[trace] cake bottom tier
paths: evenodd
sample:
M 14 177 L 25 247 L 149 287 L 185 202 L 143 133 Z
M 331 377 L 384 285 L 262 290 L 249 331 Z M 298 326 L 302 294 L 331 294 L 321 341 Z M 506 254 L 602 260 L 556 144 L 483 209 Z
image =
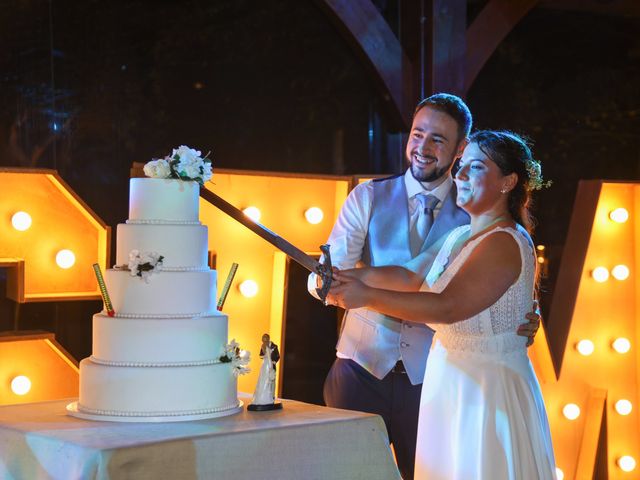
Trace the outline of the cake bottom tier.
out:
M 233 373 L 231 362 L 197 366 L 165 367 L 160 366 L 144 367 L 113 366 L 97 364 L 88 359 L 80 361 L 80 388 L 77 409 L 81 413 L 114 417 L 153 417 L 196 416 L 208 414 L 216 414 L 227 411 L 234 413 L 239 405 L 237 397 L 237 381 Z

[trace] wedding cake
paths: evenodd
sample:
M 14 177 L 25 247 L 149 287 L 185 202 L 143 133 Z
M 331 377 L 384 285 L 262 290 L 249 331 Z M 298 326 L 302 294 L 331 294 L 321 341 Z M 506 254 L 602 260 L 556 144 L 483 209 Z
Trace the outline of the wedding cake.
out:
M 215 417 L 234 413 L 242 409 L 237 394 L 237 374 L 247 372 L 248 355 L 240 350 L 235 342 L 228 344 L 228 317 L 216 310 L 217 272 L 207 267 L 208 229 L 199 222 L 199 184 L 211 177 L 210 169 L 197 151 L 181 147 L 163 160 L 148 162 L 144 172 L 155 178 L 134 178 L 130 180 L 129 220 L 117 227 L 116 266 L 106 271 L 104 276 L 107 298 L 105 310 L 93 316 L 92 356 L 80 361 L 80 388 L 78 401 L 68 406 L 69 414 L 85 418 L 120 421 L 173 421 Z

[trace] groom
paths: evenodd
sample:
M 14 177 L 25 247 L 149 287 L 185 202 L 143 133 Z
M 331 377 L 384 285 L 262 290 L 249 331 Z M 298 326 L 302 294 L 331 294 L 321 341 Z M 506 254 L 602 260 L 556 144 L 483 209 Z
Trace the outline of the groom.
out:
M 374 266 L 406 264 L 455 227 L 469 223 L 469 216 L 456 205 L 456 190 L 451 177 L 451 169 L 456 159 L 461 157 L 472 126 L 472 116 L 466 104 L 457 96 L 440 93 L 424 99 L 416 107 L 406 149 L 409 167 L 403 175 L 366 182 L 355 187 L 346 200 L 327 242 L 331 247 L 332 264 L 340 269 L 353 268 L 359 263 Z M 426 325 L 407 322 L 361 308 L 346 312 L 337 346 L 337 357 L 325 381 L 324 398 L 327 406 L 373 413 L 382 416 L 394 449 L 399 469 L 405 480 L 413 478 L 414 462 L 421 386 L 433 333 Z M 522 325 L 518 333 L 533 338 L 539 322 L 538 315 L 528 314 L 529 323 Z M 315 289 L 319 280 L 315 274 L 310 274 L 308 285 L 309 292 L 316 297 Z M 421 265 L 425 273 L 431 265 Z

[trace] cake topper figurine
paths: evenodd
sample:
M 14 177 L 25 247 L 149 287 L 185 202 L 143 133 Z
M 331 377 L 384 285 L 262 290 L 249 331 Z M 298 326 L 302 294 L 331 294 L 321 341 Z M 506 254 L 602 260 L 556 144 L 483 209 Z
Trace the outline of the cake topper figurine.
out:
M 114 317 L 115 314 L 106 286 L 99 264 L 95 263 L 93 267 L 98 283 L 101 293 L 105 309 L 109 317 Z
M 277 345 L 270 340 L 269 334 L 265 333 L 262 337 L 262 343 L 260 351 L 260 356 L 263 360 L 252 402 L 247 408 L 250 411 L 264 411 L 282 409 L 282 402 L 275 402 L 275 392 L 276 364 L 279 360 L 280 356 Z

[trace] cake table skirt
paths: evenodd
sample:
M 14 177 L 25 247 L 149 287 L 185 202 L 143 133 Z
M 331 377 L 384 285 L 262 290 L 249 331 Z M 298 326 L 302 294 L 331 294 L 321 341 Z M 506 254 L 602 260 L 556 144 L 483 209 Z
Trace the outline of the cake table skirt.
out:
M 382 419 L 375 415 L 316 406 L 294 401 L 283 400 L 283 409 L 269 412 L 249 412 L 245 409 L 235 415 L 205 420 L 169 423 L 121 423 L 84 420 L 67 415 L 65 408 L 73 398 L 40 403 L 0 406 L 0 479 L 57 480 L 77 479 L 118 480 L 132 479 L 141 480 L 171 479 L 190 480 L 271 478 L 281 480 L 318 479 L 381 480 L 399 479 Z M 249 396 L 241 396 L 241 400 L 248 402 Z

